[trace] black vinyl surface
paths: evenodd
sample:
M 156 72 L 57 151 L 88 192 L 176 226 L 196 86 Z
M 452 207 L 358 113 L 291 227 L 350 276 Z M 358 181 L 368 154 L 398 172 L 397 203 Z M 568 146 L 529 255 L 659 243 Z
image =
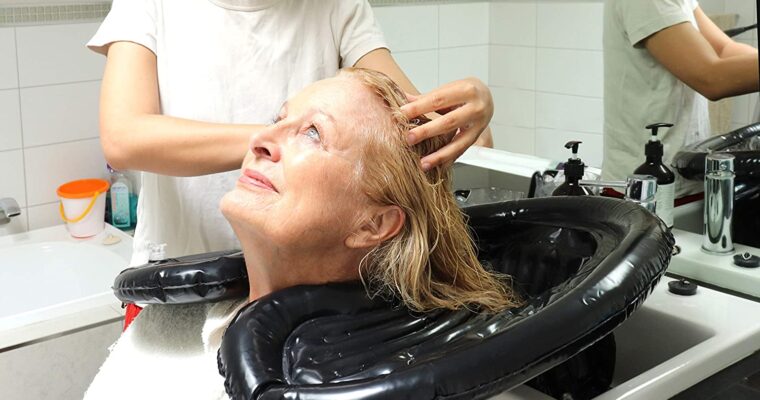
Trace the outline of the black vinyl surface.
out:
M 527 298 L 524 306 L 492 316 L 465 311 L 438 311 L 416 316 L 392 301 L 368 298 L 360 284 L 342 284 L 294 287 L 273 293 L 244 307 L 226 331 L 219 353 L 219 370 L 225 377 L 226 392 L 234 399 L 483 399 L 520 384 L 569 359 L 606 336 L 643 302 L 667 267 L 674 240 L 658 219 L 637 205 L 613 199 L 594 197 L 554 197 L 472 207 L 467 209 L 484 264 L 512 275 L 517 289 Z

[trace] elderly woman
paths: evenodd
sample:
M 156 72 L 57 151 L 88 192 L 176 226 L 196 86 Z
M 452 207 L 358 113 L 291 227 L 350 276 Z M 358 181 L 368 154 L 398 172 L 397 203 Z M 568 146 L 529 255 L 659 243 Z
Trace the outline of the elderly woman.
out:
M 396 296 L 410 309 L 422 312 L 439 308 L 456 309 L 465 307 L 483 312 L 495 312 L 516 305 L 516 299 L 502 277 L 489 273 L 478 262 L 466 225 L 450 191 L 450 169 L 440 166 L 425 172 L 419 168 L 420 157 L 446 144 L 444 138 L 436 137 L 409 148 L 405 137 L 417 121 L 408 122 L 400 110 L 406 99 L 402 91 L 386 76 L 370 70 L 344 69 L 336 77 L 314 83 L 286 103 L 272 125 L 252 137 L 236 188 L 224 197 L 220 207 L 236 233 L 243 248 L 250 284 L 248 301 L 225 301 L 210 305 L 155 305 L 147 307 L 123 334 L 88 391 L 86 398 L 174 398 L 207 399 L 226 398 L 222 378 L 216 370 L 216 353 L 227 325 L 242 306 L 274 291 L 297 285 L 363 280 L 370 293 Z M 125 382 L 132 370 L 138 373 L 132 384 Z

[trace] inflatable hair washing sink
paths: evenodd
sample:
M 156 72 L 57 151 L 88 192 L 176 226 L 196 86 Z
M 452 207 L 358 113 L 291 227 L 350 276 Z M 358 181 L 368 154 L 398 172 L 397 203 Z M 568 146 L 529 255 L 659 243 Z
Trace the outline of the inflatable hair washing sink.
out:
M 671 300 L 658 283 L 669 262 L 673 240 L 656 217 L 634 204 L 595 196 L 520 200 L 465 208 L 484 264 L 513 276 L 515 288 L 524 296 L 525 305 L 492 316 L 463 311 L 438 311 L 420 315 L 411 313 L 393 300 L 370 299 L 358 283 L 296 287 L 275 292 L 244 307 L 227 330 L 219 354 L 219 371 L 225 378 L 227 391 L 233 399 L 338 399 L 482 399 L 497 396 L 546 396 L 522 384 L 526 383 L 557 396 L 563 390 L 582 394 L 583 386 L 594 387 L 597 398 L 619 398 L 615 391 L 677 394 L 679 385 L 688 387 L 702 379 L 694 370 L 679 384 L 641 376 L 663 366 L 662 360 L 673 360 L 714 339 L 717 331 L 691 319 L 685 311 L 692 307 L 674 304 L 673 313 L 641 306 L 650 294 L 655 305 Z M 122 301 L 176 303 L 211 301 L 247 295 L 247 280 L 241 254 L 221 253 L 167 261 L 124 271 L 115 281 L 114 291 Z M 578 384 L 560 387 L 563 366 L 577 362 L 597 370 L 593 375 L 577 376 Z M 695 299 L 719 305 L 720 296 L 703 289 Z M 645 344 L 667 351 L 642 355 Z M 637 379 L 647 379 L 637 387 L 626 386 Z M 745 327 L 734 324 L 730 328 L 746 333 Z M 588 363 L 588 359 L 599 361 L 604 368 Z M 615 330 L 617 349 L 609 334 Z

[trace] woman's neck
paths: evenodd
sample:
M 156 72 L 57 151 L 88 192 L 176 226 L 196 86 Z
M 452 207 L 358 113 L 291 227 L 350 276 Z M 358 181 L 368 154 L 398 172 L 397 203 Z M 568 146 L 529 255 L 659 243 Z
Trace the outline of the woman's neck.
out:
M 249 301 L 253 301 L 275 291 L 298 285 L 313 285 L 333 282 L 359 280 L 358 268 L 361 257 L 348 251 L 329 252 L 323 251 L 290 253 L 271 244 L 240 238 L 247 269 L 250 289 L 249 296 Z

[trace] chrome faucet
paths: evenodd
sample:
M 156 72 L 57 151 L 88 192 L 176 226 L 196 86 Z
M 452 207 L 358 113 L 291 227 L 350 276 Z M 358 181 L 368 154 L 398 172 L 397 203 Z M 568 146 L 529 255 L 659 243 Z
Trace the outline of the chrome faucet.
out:
M 0 200 L 0 225 L 6 224 L 10 222 L 12 217 L 20 215 L 21 211 L 19 206 L 17 202 L 12 198 L 4 198 Z
M 718 153 L 707 155 L 705 162 L 705 174 L 704 191 L 705 195 L 704 206 L 704 223 L 702 249 L 709 253 L 728 254 L 733 253 L 734 249 L 732 238 L 732 223 L 734 200 L 734 155 Z
M 657 181 L 655 177 L 650 175 L 643 175 L 635 174 L 630 176 L 624 181 L 608 181 L 580 180 L 578 184 L 586 186 L 601 188 L 617 188 L 624 189 L 626 200 L 631 201 L 640 205 L 649 210 L 650 212 L 655 213 L 656 207 L 656 201 Z

